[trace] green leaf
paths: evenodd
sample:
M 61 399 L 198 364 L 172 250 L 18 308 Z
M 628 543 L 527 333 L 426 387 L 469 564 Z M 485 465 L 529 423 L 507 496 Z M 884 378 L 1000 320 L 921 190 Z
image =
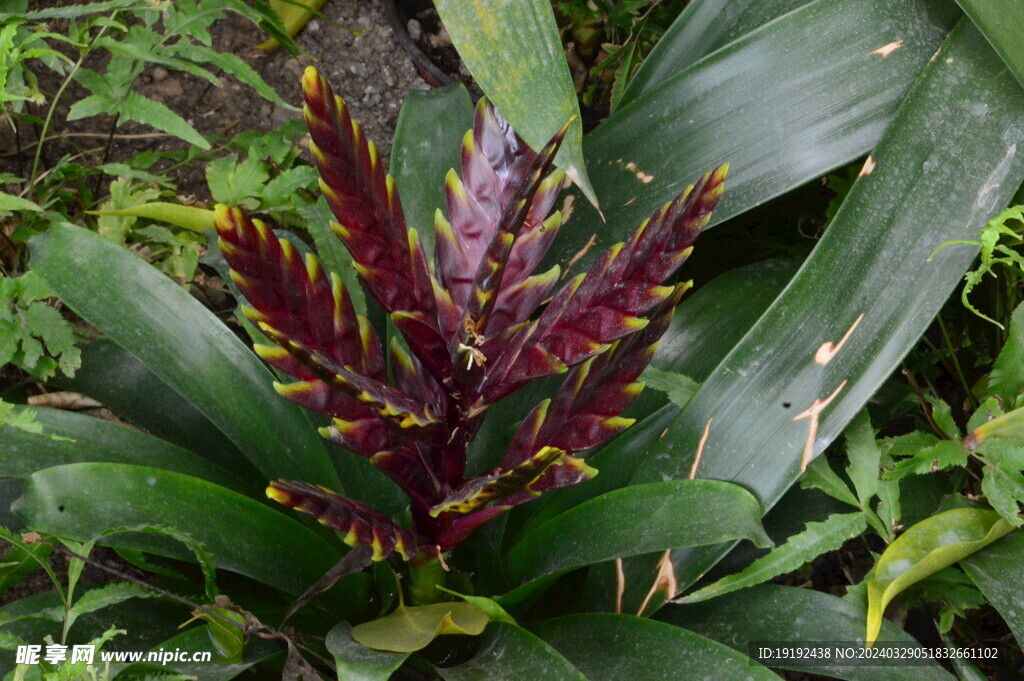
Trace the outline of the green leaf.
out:
M 807 4 L 810 0 L 704 0 L 688 3 L 683 11 L 659 40 L 635 74 L 616 106 L 624 105 L 721 47 L 792 10 Z
M 286 170 L 270 181 L 262 189 L 261 198 L 266 206 L 280 206 L 287 205 L 297 191 L 315 183 L 319 176 L 317 170 L 311 166 L 301 165 Z
M 335 661 L 339 678 L 348 681 L 388 681 L 393 673 L 408 658 L 408 653 L 398 653 L 375 650 L 356 642 L 352 635 L 352 626 L 347 622 L 341 622 L 330 630 L 326 638 L 325 644 Z
M 1000 397 L 1008 409 L 1013 406 L 1024 385 L 1024 302 L 1016 307 L 1011 316 L 1006 342 L 996 359 L 989 375 L 987 395 Z
M 268 479 L 284 478 L 308 480 L 340 490 L 340 484 L 319 439 L 300 409 L 283 399 L 271 388 L 272 376 L 252 352 L 194 298 L 141 259 L 97 235 L 69 224 L 57 224 L 32 242 L 34 268 L 41 272 L 67 305 L 147 365 L 165 383 L 188 400 L 222 430 Z
M 0 211 L 15 211 L 20 210 L 37 211 L 42 211 L 42 208 L 32 201 L 6 193 L 0 192 Z
M 698 479 L 639 485 L 608 493 L 583 503 L 552 519 L 524 537 L 508 552 L 509 571 L 514 575 L 533 579 L 563 569 L 582 567 L 616 558 L 660 550 L 706 545 L 729 539 L 747 538 L 760 547 L 770 546 L 771 542 L 760 525 L 761 511 L 754 497 L 741 487 L 713 480 Z
M 214 160 L 206 169 L 206 178 L 212 195 L 215 201 L 232 206 L 240 205 L 247 198 L 260 196 L 269 177 L 267 165 L 258 157 L 252 154 L 239 164 L 236 154 Z
M 145 367 L 139 360 L 111 341 L 104 339 L 90 344 L 82 350 L 83 365 L 73 378 L 55 377 L 48 382 L 49 386 L 81 393 L 97 400 L 115 413 L 156 437 L 194 452 L 256 485 L 262 486 L 266 480 L 224 435 L 197 410 Z M 221 484 L 225 483 L 193 471 L 192 474 Z
M 881 454 L 875 438 L 875 431 L 871 426 L 869 414 L 865 408 L 856 416 L 844 432 L 846 440 L 846 451 L 849 461 L 847 472 L 853 484 L 862 507 L 867 507 L 878 491 Z
M 417 231 L 427 253 L 432 255 L 434 243 L 434 215 L 444 204 L 444 178 L 448 169 L 460 169 L 462 136 L 472 127 L 473 106 L 467 90 L 460 82 L 448 87 L 425 91 L 410 91 L 403 102 L 395 130 L 389 168 L 398 188 L 407 225 Z
M 98 536 L 110 528 L 141 526 L 161 526 L 188 535 L 207 548 L 218 567 L 245 575 L 290 594 L 299 595 L 340 559 L 339 553 L 322 539 L 295 520 L 263 504 L 203 480 L 158 469 L 119 464 L 87 463 L 52 467 L 29 476 L 24 495 L 14 503 L 13 510 L 26 519 L 29 526 L 42 533 L 81 539 Z M 102 544 L 145 550 L 158 555 L 194 561 L 191 553 L 146 532 L 103 537 Z
M 679 679 L 681 670 L 692 670 L 698 674 L 712 669 L 715 681 L 767 681 L 778 678 L 773 672 L 726 646 L 682 628 L 659 622 L 626 615 L 598 614 L 578 614 L 542 622 L 531 627 L 532 631 L 566 658 L 590 681 L 621 681 L 625 679 Z
M 594 206 L 598 199 L 588 177 L 581 144 L 583 134 L 578 101 L 551 5 L 547 0 L 521 0 L 517 2 L 485 3 L 468 3 L 457 0 L 439 0 L 434 4 L 457 51 L 479 85 L 504 117 L 531 148 L 538 151 L 569 119 L 574 119 L 555 159 L 555 165 L 563 169 Z
M 684 407 L 699 387 L 697 382 L 690 378 L 681 374 L 665 371 L 649 366 L 643 373 L 639 379 L 646 387 L 666 393 L 671 401 L 679 407 Z
M 329 226 L 334 217 L 324 198 L 320 196 L 316 203 L 298 202 L 295 209 L 305 222 L 305 227 L 314 242 L 318 256 L 325 270 L 339 275 L 351 298 L 356 313 L 366 316 L 367 312 L 366 296 L 354 267 L 351 255 Z
M 3 541 L 0 545 L 8 544 L 6 553 L 0 562 L 0 595 L 19 583 L 30 573 L 40 567 L 41 563 L 46 561 L 54 549 L 50 544 L 41 542 L 26 544 L 20 541 L 16 543 L 10 543 Z M 0 527 L 0 537 L 9 540 L 14 539 L 14 535 L 6 528 Z
M 941 431 L 944 436 L 952 440 L 959 440 L 961 436 L 959 428 L 953 419 L 951 407 L 943 400 L 933 395 L 927 395 L 926 399 L 932 406 L 932 418 Z
M 1024 86 L 1024 47 L 1020 39 L 1024 31 L 1024 14 L 1017 0 L 956 0 L 1003 60 L 1011 72 L 1020 83 Z
M 1024 575 L 1024 562 L 1021 558 L 1024 553 L 1024 532 L 1013 532 L 999 540 L 960 561 L 960 565 L 983 593 L 988 601 L 1002 616 L 1010 628 L 1018 642 L 1024 641 L 1024 591 L 1020 588 Z
M 525 630 L 515 626 L 498 622 L 488 626 L 475 656 L 461 664 L 436 670 L 445 681 L 517 681 L 533 678 L 549 681 L 588 681 L 573 665 L 549 645 Z
M 867 629 L 866 640 L 869 644 L 877 639 L 885 609 L 894 597 L 911 585 L 985 547 L 1011 531 L 1013 527 L 996 512 L 977 508 L 957 508 L 933 516 L 910 527 L 888 547 L 879 559 L 874 570 L 874 578 L 867 581 L 868 599 Z
M 887 470 L 884 476 L 886 480 L 902 478 L 910 474 L 926 474 L 956 466 L 965 466 L 967 462 L 967 452 L 958 441 L 943 440 L 919 450 L 909 458 L 896 461 L 895 465 L 891 470 Z
M 196 207 L 164 202 L 152 202 L 126 208 L 111 210 L 87 211 L 88 214 L 104 216 L 125 216 L 146 218 L 158 222 L 169 223 L 198 233 L 213 228 L 213 211 Z
M 130 120 L 147 125 L 180 138 L 202 149 L 207 150 L 211 148 L 211 144 L 186 121 L 164 104 L 147 98 L 135 92 L 130 92 L 120 104 L 112 111 L 106 111 L 106 113 L 120 113 L 121 121 Z M 78 117 L 83 117 L 80 113 Z
M 795 570 L 822 554 L 839 549 L 846 541 L 863 533 L 867 527 L 865 514 L 855 513 L 830 515 L 824 522 L 809 522 L 804 531 L 787 539 L 786 543 L 777 547 L 740 572 L 730 575 L 677 600 L 681 603 L 695 603 L 761 583 L 781 574 Z
M 714 419 L 703 452 L 699 476 L 736 482 L 755 492 L 766 508 L 774 504 L 799 474 L 812 420 L 793 420 L 817 401 L 836 395 L 820 414 L 809 452 L 813 457 L 832 441 L 895 368 L 943 304 L 974 256 L 973 251 L 946 249 L 927 262 L 937 243 L 975 231 L 978 223 L 998 211 L 1024 179 L 1024 130 L 1019 125 L 1024 93 L 966 20 L 952 32 L 939 57 L 929 64 L 872 155 L 875 163 L 871 174 L 859 178 L 830 227 L 786 290 L 703 384 L 668 433 L 653 446 L 636 477 L 637 482 L 687 477 L 708 420 Z M 715 555 L 697 559 L 692 551 L 673 552 L 682 584 L 705 572 Z M 962 111 L 959 102 L 984 100 L 988 105 L 984 126 Z M 814 357 L 825 343 L 838 344 L 849 331 L 846 342 L 824 367 Z M 943 204 L 942 217 L 922 232 L 920 217 L 937 201 Z M 947 175 L 939 159 L 958 157 L 957 176 Z M 783 25 L 806 10 L 797 10 L 762 30 Z M 852 12 L 876 3 L 841 3 Z M 902 4 L 891 12 L 905 11 L 910 5 Z M 878 38 L 877 26 L 866 33 Z M 904 47 L 883 60 L 891 61 Z
M 384 617 L 355 626 L 350 633 L 356 642 L 375 650 L 399 653 L 410 653 L 424 648 L 439 635 L 458 634 L 476 636 L 483 632 L 488 622 L 488 616 L 468 602 L 446 602 L 422 606 L 411 606 L 399 605 L 394 612 Z
M 194 618 L 207 622 L 211 638 L 221 655 L 227 658 L 227 663 L 236 663 L 241 662 L 245 639 L 244 627 L 247 623 L 244 615 L 231 609 L 208 604 L 204 607 L 211 612 L 199 610 L 194 611 Z M 232 623 L 225 622 L 223 618 L 230 619 Z
M 243 484 L 227 470 L 195 454 L 145 433 L 101 419 L 58 409 L 37 408 L 33 411 L 43 431 L 37 434 L 20 430 L 5 430 L 0 445 L 0 476 L 25 478 L 44 468 L 72 463 L 86 463 L 99 462 L 145 465 L 198 477 L 242 493 L 253 494 L 254 489 Z
M 751 644 L 757 642 L 785 642 L 800 646 L 812 641 L 859 641 L 863 635 L 864 611 L 838 597 L 808 589 L 771 585 L 760 585 L 724 596 L 706 604 L 668 605 L 658 613 L 658 618 L 720 642 L 744 654 L 751 654 Z M 831 664 L 827 661 L 801 660 L 795 664 L 783 659 L 775 660 L 771 666 L 850 681 L 954 681 L 954 677 L 942 669 L 927 653 L 914 638 L 889 622 L 883 622 L 882 640 L 918 649 L 922 656 L 921 663 L 913 666 L 888 666 Z
M 472 605 L 482 612 L 487 615 L 490 621 L 503 622 L 514 625 L 518 625 L 515 620 L 496 600 L 485 597 L 462 594 L 439 585 L 436 585 L 436 590 L 453 595 Z
M 84 614 L 91 613 L 134 598 L 149 598 L 156 595 L 153 591 L 139 585 L 127 582 L 118 582 L 100 586 L 89 590 L 82 594 L 74 603 L 67 616 L 71 623 Z
M 919 73 L 942 42 L 957 12 L 943 3 L 908 3 L 901 0 L 816 0 L 736 40 L 624 106 L 586 136 L 584 148 L 588 169 L 611 229 L 595 229 L 601 219 L 581 203 L 573 220 L 563 227 L 548 259 L 563 263 L 597 232 L 595 255 L 618 240 L 625 229 L 640 222 L 708 170 L 727 160 L 731 165 L 725 192 L 710 221 L 715 225 L 866 154 L 875 144 Z M 884 58 L 875 51 L 896 41 L 902 46 Z
M 179 42 L 173 46 L 173 53 L 185 59 L 200 63 L 211 63 L 234 77 L 239 81 L 251 87 L 262 97 L 280 107 L 293 111 L 298 109 L 289 104 L 245 61 L 235 54 L 216 51 L 207 47 Z
M 982 491 L 992 507 L 1012 526 L 1018 528 L 1024 525 L 1024 520 L 1020 516 L 1019 502 L 1024 501 L 1024 476 L 1019 468 L 1005 468 L 996 464 L 989 464 L 984 467 L 982 486 Z
M 855 507 L 861 507 L 860 501 L 847 485 L 831 467 L 826 456 L 822 455 L 812 461 L 800 479 L 803 488 L 818 488 L 833 498 Z

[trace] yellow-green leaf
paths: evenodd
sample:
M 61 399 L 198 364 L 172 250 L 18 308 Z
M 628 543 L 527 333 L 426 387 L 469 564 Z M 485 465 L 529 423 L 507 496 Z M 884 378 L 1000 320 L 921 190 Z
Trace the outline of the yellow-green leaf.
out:
M 591 203 L 597 206 L 597 197 L 591 185 L 583 159 L 582 130 L 578 100 L 563 50 L 551 4 L 548 0 L 523 0 L 491 2 L 456 0 L 436 0 L 435 6 L 456 49 L 480 86 L 506 119 L 532 149 L 539 150 L 568 120 L 573 119 L 555 161 L 578 186 Z
M 972 554 L 1005 535 L 1013 529 L 997 512 L 979 508 L 957 508 L 928 518 L 911 527 L 890 545 L 882 555 L 875 567 L 875 577 L 867 582 L 868 602 L 866 645 L 870 645 L 875 641 L 880 630 L 885 609 L 894 597 L 911 585 L 938 571 Z
M 160 222 L 169 223 L 196 232 L 202 232 L 213 227 L 213 211 L 200 208 L 165 202 L 152 202 L 127 208 L 112 210 L 88 211 L 89 214 L 104 216 L 123 216 L 140 217 Z
M 319 9 L 325 4 L 326 0 L 270 0 L 269 5 L 281 22 L 289 36 L 294 36 L 317 14 Z M 266 41 L 256 46 L 257 49 L 267 52 L 271 52 L 280 46 L 280 42 L 275 38 L 271 37 Z
M 352 629 L 352 638 L 361 644 L 373 649 L 404 653 L 414 652 L 425 647 L 438 636 L 449 634 L 478 635 L 483 632 L 489 620 L 486 614 L 471 604 L 464 602 L 449 602 L 420 606 L 400 606 L 393 612 L 385 617 L 358 625 Z

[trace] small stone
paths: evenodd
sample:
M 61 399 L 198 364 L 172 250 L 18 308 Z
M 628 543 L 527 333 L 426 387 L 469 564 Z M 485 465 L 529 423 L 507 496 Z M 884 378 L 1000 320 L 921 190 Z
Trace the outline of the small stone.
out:
M 422 28 L 420 22 L 415 19 L 410 19 L 407 24 L 406 28 L 409 35 L 414 41 L 419 41 L 422 35 Z
M 451 46 L 452 42 L 445 28 L 441 27 L 438 33 L 433 35 L 429 36 L 428 41 L 432 47 L 437 48 Z
M 152 78 L 154 82 L 159 82 L 165 80 L 169 74 L 167 70 L 160 66 L 156 66 L 152 72 Z
M 313 19 L 307 24 L 306 29 L 311 32 L 317 32 L 321 29 L 320 23 L 317 19 Z

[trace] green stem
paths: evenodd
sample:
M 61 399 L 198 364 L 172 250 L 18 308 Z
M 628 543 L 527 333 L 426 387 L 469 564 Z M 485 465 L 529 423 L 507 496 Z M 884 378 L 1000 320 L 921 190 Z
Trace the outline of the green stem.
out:
M 979 405 L 968 383 L 960 365 L 957 354 L 952 342 L 946 326 L 940 313 L 937 318 L 938 323 L 946 345 L 949 351 L 955 375 L 960 382 L 972 410 L 976 409 Z

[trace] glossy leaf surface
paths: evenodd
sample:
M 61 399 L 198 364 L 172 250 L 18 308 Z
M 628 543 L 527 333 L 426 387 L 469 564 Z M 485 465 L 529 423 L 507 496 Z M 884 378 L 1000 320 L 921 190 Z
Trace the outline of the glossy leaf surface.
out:
M 728 539 L 746 538 L 763 547 L 771 544 L 760 524 L 760 508 L 752 495 L 741 487 L 711 480 L 685 480 L 635 486 L 609 493 L 588 501 L 554 518 L 521 539 L 508 553 L 509 570 L 515 575 L 534 578 L 559 570 L 584 566 L 621 557 L 670 548 L 711 544 Z
M 1024 9 L 1017 0 L 956 0 L 959 4 L 988 40 L 1018 81 L 1024 87 L 1024 42 L 1020 39 L 1024 31 Z
M 318 437 L 301 410 L 278 396 L 271 386 L 271 376 L 252 352 L 195 299 L 141 259 L 96 234 L 68 224 L 58 224 L 33 241 L 33 267 L 43 275 L 65 303 L 148 366 L 159 377 L 215 423 L 268 478 L 296 477 L 341 488 Z
M 582 129 L 578 101 L 551 6 L 546 0 L 523 0 L 482 3 L 453 0 L 437 0 L 436 7 L 441 19 L 462 59 L 488 97 L 531 148 L 538 150 L 568 121 L 574 118 L 555 163 L 567 173 L 592 202 L 596 202 L 581 149 Z
M 766 681 L 778 678 L 774 673 L 747 657 L 718 642 L 685 629 L 660 622 L 624 615 L 600 614 L 580 614 L 544 621 L 532 627 L 533 633 L 557 650 L 579 669 L 589 681 L 619 681 L 632 678 L 648 681 L 676 681 L 684 669 L 696 672 L 714 670 L 714 679 L 724 681 Z
M 497 622 L 489 625 L 482 639 L 480 647 L 475 656 L 469 660 L 453 667 L 438 668 L 437 671 L 445 681 L 519 681 L 530 678 L 543 679 L 547 681 L 587 681 L 583 674 L 553 648 L 524 629 L 505 623 Z
M 352 626 L 347 622 L 342 622 L 335 626 L 327 635 L 325 645 L 335 660 L 339 678 L 349 681 L 389 681 L 393 672 L 408 658 L 408 653 L 397 653 L 371 649 L 357 642 L 352 636 Z
M 1009 533 L 1014 528 L 996 512 L 977 508 L 957 508 L 930 517 L 910 527 L 886 549 L 876 564 L 873 578 L 867 581 L 868 609 L 866 642 L 870 643 L 877 639 L 886 606 L 902 591 L 932 574 L 974 553 Z
M 901 0 L 817 0 L 746 35 L 676 75 L 621 109 L 586 136 L 585 147 L 588 168 L 610 229 L 602 229 L 600 219 L 582 203 L 562 232 L 573 235 L 555 245 L 557 261 L 564 261 L 597 231 L 599 247 L 614 240 L 613 230 L 634 224 L 681 190 L 690 179 L 724 161 L 731 164 L 728 188 L 711 224 L 717 224 L 865 154 L 875 145 L 903 97 L 941 42 L 958 12 L 946 3 L 908 3 Z M 896 43 L 901 46 L 882 57 L 879 50 Z M 671 140 L 671 144 L 651 144 L 651 140 Z
M 1024 562 L 1020 559 L 1024 552 L 1024 532 L 1014 532 L 960 561 L 960 565 L 983 593 L 988 601 L 1001 615 L 1018 641 L 1024 640 L 1024 593 L 1019 586 L 1024 578 Z
M 393 612 L 384 617 L 357 625 L 351 631 L 351 636 L 356 642 L 375 650 L 398 653 L 411 653 L 423 648 L 440 635 L 463 635 L 476 636 L 483 632 L 488 622 L 487 616 L 473 605 L 465 602 L 444 602 L 420 606 L 409 606 L 401 605 Z
M 464 85 L 457 83 L 446 88 L 409 92 L 402 105 L 394 134 L 390 165 L 390 172 L 394 177 L 400 193 L 407 224 L 418 231 L 429 257 L 433 252 L 435 211 L 444 205 L 444 178 L 448 170 L 460 167 L 460 141 L 473 122 L 473 104 Z
M 752 641 L 792 642 L 801 645 L 814 641 L 862 641 L 864 612 L 841 598 L 807 589 L 772 585 L 762 585 L 723 596 L 709 603 L 682 606 L 670 604 L 660 611 L 657 618 L 691 630 L 720 642 L 747 655 Z M 860 666 L 827 664 L 791 666 L 780 660 L 776 666 L 848 681 L 951 681 L 955 679 L 932 660 L 913 666 Z M 914 647 L 921 647 L 915 639 L 890 623 L 885 622 L 881 634 L 882 640 Z
M 55 409 L 35 408 L 35 421 L 43 425 L 43 433 L 37 434 L 14 428 L 4 428 L 0 448 L 0 475 L 7 477 L 27 477 L 44 468 L 73 463 L 119 463 L 149 466 L 200 478 L 245 494 L 254 492 L 225 469 L 193 453 L 145 433 L 97 418 Z
M 166 526 L 187 534 L 207 547 L 218 567 L 237 572 L 291 594 L 300 594 L 341 558 L 336 550 L 296 520 L 251 499 L 197 478 L 151 468 L 118 464 L 88 463 L 60 466 L 37 472 L 28 479 L 24 496 L 15 503 L 15 510 L 37 531 L 85 541 L 115 527 Z M 191 554 L 174 545 L 132 535 L 107 537 L 103 543 L 142 549 L 191 561 Z M 81 489 L 89 489 L 89 495 L 81 495 Z
M 837 436 L 918 339 L 969 265 L 974 252 L 945 250 L 928 260 L 936 246 L 950 239 L 970 236 L 1007 201 L 1024 177 L 1024 130 L 1019 125 L 1024 93 L 968 21 L 956 28 L 937 58 L 931 62 L 873 154 L 870 173 L 860 178 L 814 251 L 780 297 L 705 382 L 666 436 L 658 441 L 635 478 L 636 482 L 687 477 L 709 420 L 713 418 L 697 476 L 740 482 L 770 508 L 797 476 L 805 451 L 815 455 Z M 684 550 L 674 554 L 684 582 L 705 571 L 713 555 L 696 560 Z M 822 410 L 808 449 L 811 418 L 794 419 L 818 401 L 819 406 L 835 392 L 835 398 Z M 965 113 L 963 102 L 987 102 L 982 118 Z M 920 214 L 941 212 L 942 218 L 921 229 Z M 945 161 L 957 157 L 956 173 Z M 825 365 L 814 361 L 821 350 Z

